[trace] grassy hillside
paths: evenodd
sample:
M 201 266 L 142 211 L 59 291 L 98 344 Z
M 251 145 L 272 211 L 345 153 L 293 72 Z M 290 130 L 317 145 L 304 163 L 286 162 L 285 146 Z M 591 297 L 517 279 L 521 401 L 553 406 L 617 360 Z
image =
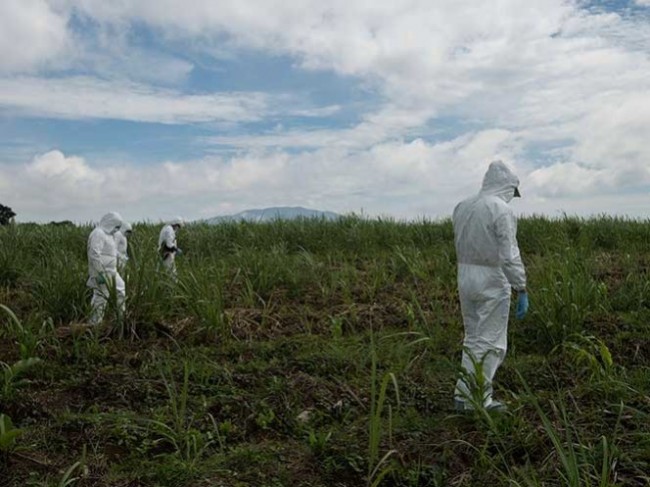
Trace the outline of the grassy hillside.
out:
M 106 314 L 110 325 L 89 333 L 62 333 L 88 316 L 86 240 L 91 228 L 21 225 L 0 229 L 0 415 L 0 486 L 485 486 L 580 486 L 649 485 L 650 468 L 650 223 L 601 218 L 592 220 L 531 218 L 519 222 L 519 242 L 529 275 L 531 311 L 522 322 L 510 321 L 510 352 L 497 375 L 496 396 L 511 406 L 508 414 L 459 416 L 452 411 L 452 395 L 462 348 L 462 326 L 456 292 L 455 261 L 451 223 L 364 221 L 352 218 L 334 222 L 305 221 L 187 227 L 179 232 L 179 281 L 176 285 L 158 270 L 156 245 L 159 227 L 136 224 L 130 244 L 131 258 L 126 275 L 128 299 L 126 317 Z

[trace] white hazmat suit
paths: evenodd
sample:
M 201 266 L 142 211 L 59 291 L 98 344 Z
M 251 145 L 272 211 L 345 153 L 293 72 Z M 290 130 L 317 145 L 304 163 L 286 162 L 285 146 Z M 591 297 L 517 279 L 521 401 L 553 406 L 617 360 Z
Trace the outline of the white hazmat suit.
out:
M 458 265 L 458 286 L 465 333 L 462 366 L 466 374 L 456 383 L 455 398 L 457 409 L 472 409 L 470 398 L 477 398 L 471 393 L 476 390 L 475 364 L 481 364 L 484 388 L 481 392 L 484 407 L 502 408 L 501 404 L 492 399 L 492 382 L 495 374 L 505 357 L 507 346 L 507 329 L 512 288 L 523 293 L 526 287 L 526 275 L 516 239 L 516 219 L 508 203 L 518 192 L 519 180 L 503 162 L 497 161 L 491 163 L 484 177 L 481 191 L 477 195 L 459 203 L 452 214 Z
M 117 269 L 117 250 L 114 235 L 123 223 L 122 217 L 118 213 L 112 212 L 103 216 L 99 224 L 91 233 L 88 239 L 87 249 L 89 273 L 87 284 L 93 291 L 93 296 L 91 301 L 92 313 L 90 319 L 90 324 L 95 325 L 99 324 L 103 318 L 107 301 L 110 295 L 110 290 L 114 289 L 116 293 L 118 306 L 121 312 L 124 312 L 125 295 L 125 284 Z
M 123 272 L 124 268 L 126 264 L 129 259 L 128 254 L 128 244 L 127 233 L 132 231 L 131 225 L 127 222 L 123 222 L 120 228 L 114 235 L 118 260 L 117 264 L 119 272 Z
M 176 276 L 176 270 L 175 257 L 180 251 L 177 245 L 176 234 L 176 228 L 181 228 L 184 224 L 182 217 L 176 217 L 168 222 L 162 229 L 159 236 L 158 247 L 162 260 L 164 268 L 173 275 Z

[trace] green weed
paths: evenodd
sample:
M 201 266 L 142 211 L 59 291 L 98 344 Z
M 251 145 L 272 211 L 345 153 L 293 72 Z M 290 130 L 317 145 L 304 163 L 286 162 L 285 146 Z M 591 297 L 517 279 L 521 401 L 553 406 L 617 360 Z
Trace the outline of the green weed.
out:
M 102 329 L 58 339 L 53 333 L 88 316 L 86 240 L 92 228 L 21 224 L 0 230 L 0 302 L 13 312 L 1 311 L 0 337 L 0 409 L 24 431 L 9 458 L 16 464 L 2 480 L 10 487 L 55 485 L 76 479 L 75 485 L 278 485 L 461 486 L 646 485 L 650 447 L 648 353 L 650 222 L 601 217 L 592 219 L 535 217 L 520 219 L 518 236 L 528 275 L 531 309 L 524 321 L 511 321 L 508 355 L 494 382 L 498 394 L 508 398 L 509 412 L 500 415 L 484 411 L 480 364 L 476 364 L 475 413 L 461 416 L 452 411 L 455 372 L 462 346 L 462 322 L 458 303 L 453 232 L 450 220 L 407 222 L 347 217 L 337 221 L 308 221 L 185 226 L 177 236 L 185 254 L 178 259 L 178 281 L 161 271 L 156 246 L 160 225 L 138 224 L 129 243 L 131 258 L 124 272 L 127 291 L 126 315 L 121 316 L 109 305 L 105 319 L 114 332 L 106 337 Z M 33 374 L 16 363 L 38 356 L 47 363 Z M 92 444 L 95 453 L 77 465 L 79 444 Z M 307 424 L 297 424 L 296 412 L 311 411 Z M 83 416 L 84 421 L 68 421 L 69 416 Z
M 399 390 L 397 380 L 393 373 L 385 373 L 378 384 L 377 357 L 373 333 L 371 336 L 370 354 L 371 358 L 371 385 L 369 427 L 368 464 L 368 486 L 377 486 L 386 475 L 390 472 L 392 467 L 389 463 L 390 457 L 398 451 L 391 449 L 383 455 L 381 459 L 379 457 L 380 443 L 382 435 L 382 416 L 387 395 L 389 384 L 393 385 L 397 407 L 399 407 Z M 393 411 L 392 406 L 388 404 L 388 413 L 387 430 L 389 446 L 392 442 L 393 424 Z
M 17 439 L 23 434 L 23 430 L 15 428 L 10 417 L 4 414 L 0 414 L 0 453 L 2 456 L 0 458 L 6 462 L 6 457 L 15 447 Z
M 5 362 L 0 362 L 1 374 L 0 390 L 1 392 L 0 398 L 6 400 L 12 398 L 18 388 L 26 383 L 26 381 L 23 377 L 27 372 L 30 369 L 41 362 L 41 359 L 32 357 L 27 359 L 21 360 L 13 364 L 9 364 Z

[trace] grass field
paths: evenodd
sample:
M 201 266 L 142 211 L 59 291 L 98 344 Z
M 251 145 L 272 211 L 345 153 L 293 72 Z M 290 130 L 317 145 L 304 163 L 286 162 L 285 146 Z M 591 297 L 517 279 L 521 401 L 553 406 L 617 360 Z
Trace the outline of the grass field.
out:
M 158 270 L 156 248 L 159 226 L 135 224 L 126 278 L 128 298 L 126 317 L 107 312 L 107 326 L 90 333 L 60 333 L 88 316 L 86 241 L 91 228 L 24 225 L 0 228 L 0 459 L 0 486 L 549 486 L 647 486 L 650 479 L 650 223 L 603 218 L 589 220 L 529 218 L 519 222 L 519 242 L 528 272 L 531 309 L 524 321 L 511 321 L 508 357 L 497 375 L 496 396 L 511 406 L 508 414 L 492 415 L 480 410 L 461 417 L 451 409 L 462 344 L 462 326 L 457 298 L 452 228 L 449 221 L 409 223 L 361 220 L 276 222 L 268 224 L 232 223 L 211 227 L 192 224 L 179 232 L 179 282 L 175 284 Z

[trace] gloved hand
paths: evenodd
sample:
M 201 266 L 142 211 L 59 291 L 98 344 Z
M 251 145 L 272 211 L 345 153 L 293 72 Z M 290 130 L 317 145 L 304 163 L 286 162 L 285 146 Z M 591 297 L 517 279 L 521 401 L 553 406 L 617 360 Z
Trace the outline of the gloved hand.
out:
M 176 257 L 177 256 L 179 256 L 183 255 L 183 251 L 179 248 L 177 248 L 175 252 Z
M 527 313 L 529 306 L 528 296 L 527 292 L 523 291 L 518 293 L 517 305 L 516 310 L 516 318 L 519 320 L 523 319 Z
M 95 281 L 97 284 L 98 285 L 103 285 L 107 283 L 105 276 L 102 274 L 98 274 L 95 279 Z

